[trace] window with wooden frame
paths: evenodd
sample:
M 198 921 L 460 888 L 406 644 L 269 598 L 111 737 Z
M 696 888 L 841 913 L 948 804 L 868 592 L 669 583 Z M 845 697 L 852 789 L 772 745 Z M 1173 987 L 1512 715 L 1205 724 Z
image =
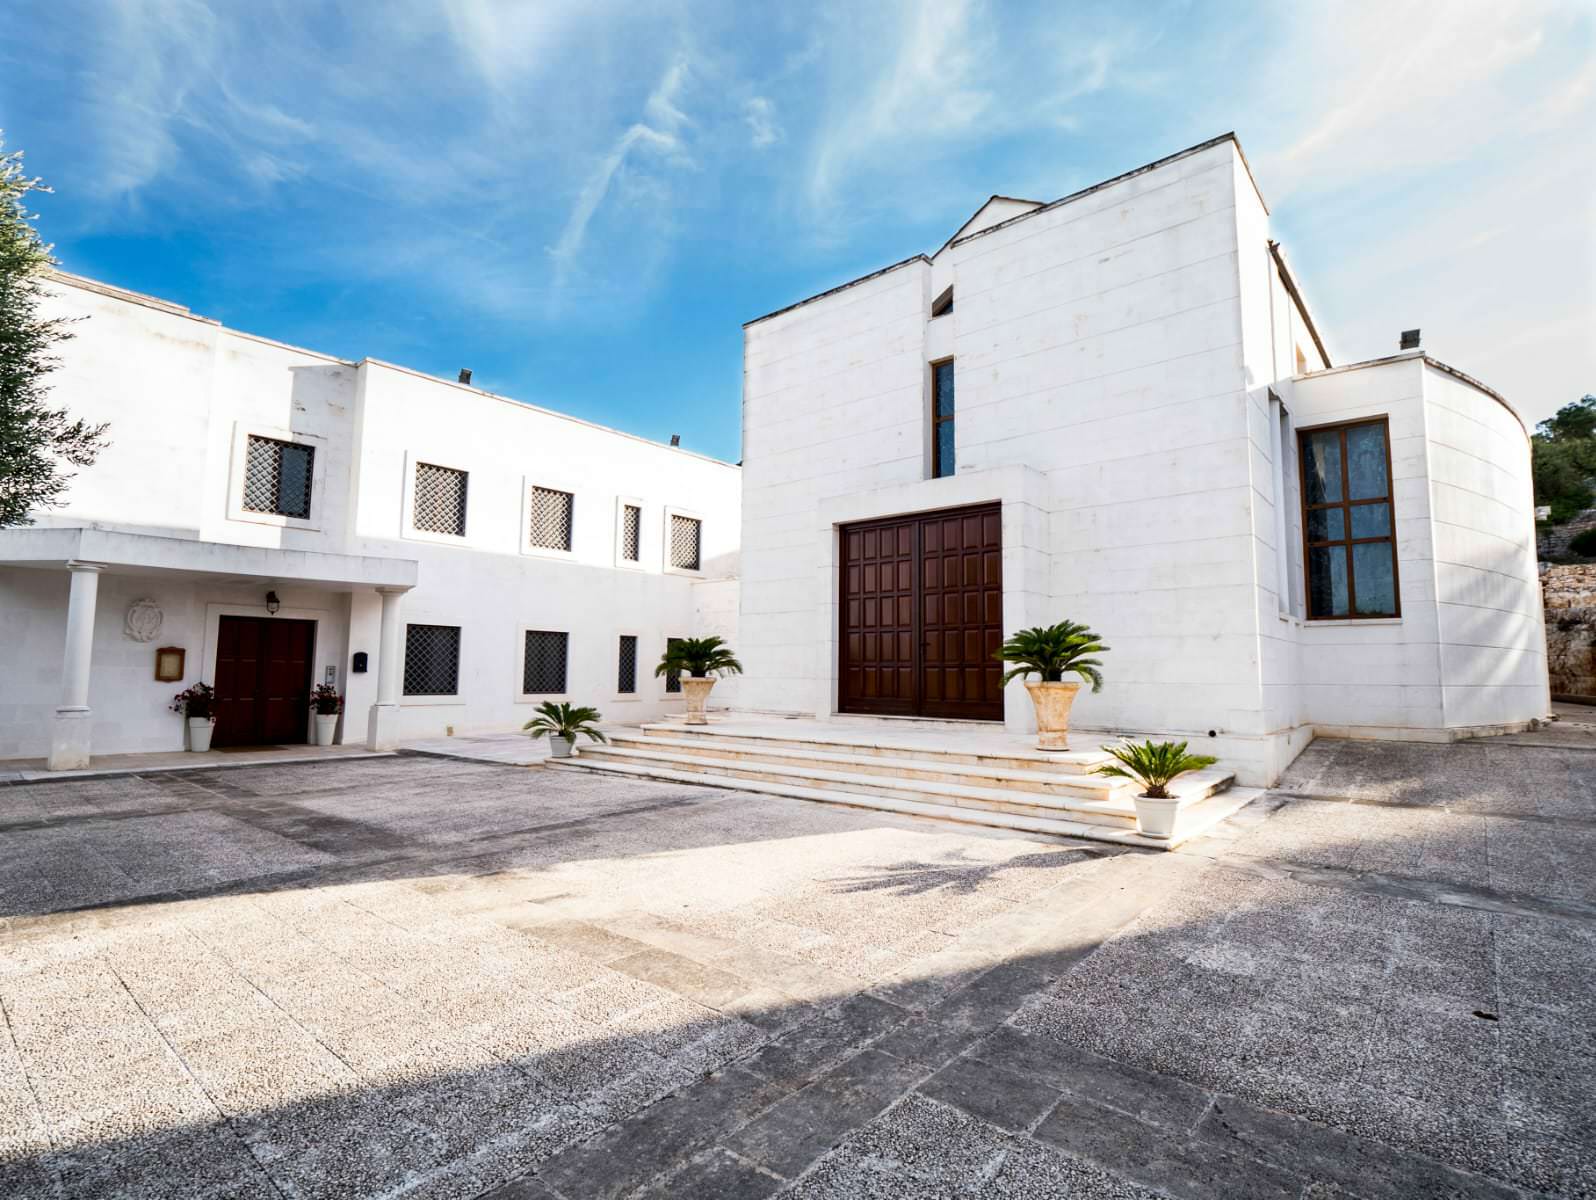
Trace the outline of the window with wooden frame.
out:
M 1299 465 L 1302 489 L 1308 620 L 1388 618 L 1400 616 L 1388 426 L 1385 418 L 1301 430 L 1298 435 Z
M 931 364 L 932 382 L 931 416 L 932 420 L 932 479 L 953 476 L 956 467 L 954 429 L 955 401 L 954 360 L 949 359 Z

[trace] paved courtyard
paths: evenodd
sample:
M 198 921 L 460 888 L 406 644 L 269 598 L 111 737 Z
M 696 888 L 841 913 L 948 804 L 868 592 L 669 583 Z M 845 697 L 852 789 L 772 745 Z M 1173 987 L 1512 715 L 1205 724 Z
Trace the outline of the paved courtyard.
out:
M 739 793 L 414 756 L 0 787 L 0 1195 L 35 1197 L 807 1197 L 1485 1197 L 1596 1194 L 1596 751 L 1503 741 L 1444 747 L 1318 742 L 1280 786 L 1207 838 L 1166 855 L 1033 839 Z

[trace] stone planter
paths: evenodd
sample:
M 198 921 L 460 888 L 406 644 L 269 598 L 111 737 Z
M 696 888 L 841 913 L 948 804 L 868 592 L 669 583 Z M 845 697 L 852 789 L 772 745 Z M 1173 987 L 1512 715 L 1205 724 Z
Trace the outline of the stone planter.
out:
M 329 746 L 333 744 L 338 718 L 337 714 L 324 714 L 318 713 L 314 715 L 315 745 L 320 746 Z
M 551 757 L 558 758 L 568 758 L 572 756 L 574 744 L 574 740 L 560 737 L 550 733 L 548 739 Z
M 1025 686 L 1031 697 L 1035 711 L 1038 731 L 1037 746 L 1043 750 L 1068 750 L 1069 714 L 1081 683 L 1064 681 L 1050 682 L 1026 679 Z
M 705 710 L 708 697 L 716 682 L 714 677 L 700 677 L 682 676 L 681 685 L 686 698 L 686 708 L 685 723 L 692 725 L 703 725 L 708 723 Z
M 193 752 L 207 752 L 210 748 L 214 726 L 214 719 L 208 718 L 188 718 L 189 750 Z
M 1181 800 L 1173 797 L 1165 799 L 1152 798 L 1139 794 L 1134 799 L 1139 832 L 1145 836 L 1165 840 L 1171 838 L 1174 830 Z

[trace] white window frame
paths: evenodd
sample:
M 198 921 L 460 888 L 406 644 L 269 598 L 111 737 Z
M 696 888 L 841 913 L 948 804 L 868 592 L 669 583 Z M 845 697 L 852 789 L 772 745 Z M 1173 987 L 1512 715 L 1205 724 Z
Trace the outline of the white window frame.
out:
M 460 705 L 464 703 L 462 691 L 458 690 L 464 680 L 467 648 L 467 628 L 465 622 L 455 617 L 447 617 L 424 613 L 404 612 L 401 620 L 402 624 L 398 688 L 400 707 L 418 707 Z M 415 624 L 454 627 L 460 629 L 457 674 L 457 691 L 449 695 L 409 695 L 404 692 L 404 659 L 408 651 L 408 627 Z
M 648 551 L 646 531 L 647 526 L 646 517 L 647 507 L 641 498 L 621 495 L 617 497 L 614 516 L 614 566 L 629 570 L 646 570 Z M 629 506 L 639 509 L 639 557 L 635 561 L 624 558 L 624 521 L 625 509 Z
M 568 629 L 563 631 L 550 629 L 544 624 L 522 624 L 518 626 L 513 662 L 515 671 L 516 703 L 534 704 L 553 699 L 569 699 L 571 695 L 573 651 L 576 631 Z M 520 690 L 524 679 L 525 636 L 527 632 L 564 632 L 566 637 L 565 691 L 528 693 Z
M 666 506 L 661 527 L 662 533 L 660 559 L 664 573 L 697 578 L 705 578 L 706 544 L 704 535 L 707 523 L 702 513 L 682 507 Z M 695 569 L 677 567 L 671 564 L 671 538 L 673 518 L 678 516 L 699 521 L 699 567 Z
M 471 521 L 472 487 L 470 480 L 477 472 L 457 460 L 447 460 L 435 455 L 424 455 L 406 451 L 405 460 L 401 534 L 405 539 L 431 542 L 436 544 L 460 546 L 468 544 L 472 528 Z M 467 532 L 458 535 L 418 529 L 414 525 L 415 492 L 417 467 L 422 464 L 463 472 L 467 476 L 465 526 Z
M 519 548 L 522 555 L 568 560 L 577 558 L 578 528 L 581 494 L 579 487 L 556 476 L 542 475 L 523 475 L 521 494 L 521 508 L 519 516 Z M 534 488 L 564 492 L 572 496 L 571 523 L 571 548 L 567 550 L 534 545 L 531 541 L 531 499 Z
M 612 702 L 623 703 L 639 702 L 645 699 L 645 681 L 652 676 L 653 665 L 646 663 L 645 654 L 647 639 L 641 630 L 624 628 L 614 630 L 612 642 L 613 657 L 610 662 L 612 677 Z M 625 636 L 635 637 L 637 641 L 637 671 L 636 690 L 629 694 L 618 690 L 619 640 Z
M 328 439 L 322 436 L 268 425 L 238 421 L 233 428 L 227 515 L 228 520 L 279 528 L 320 532 Z M 309 518 L 299 518 L 276 513 L 259 512 L 245 508 L 243 497 L 247 473 L 248 445 L 251 436 L 304 446 L 313 451 L 310 511 Z

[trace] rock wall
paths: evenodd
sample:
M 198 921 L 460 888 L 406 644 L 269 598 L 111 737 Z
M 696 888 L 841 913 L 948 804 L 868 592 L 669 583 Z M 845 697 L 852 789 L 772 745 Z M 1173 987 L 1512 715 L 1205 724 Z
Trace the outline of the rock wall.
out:
M 1549 526 L 1542 522 L 1537 525 L 1538 556 L 1543 562 L 1584 561 L 1589 560 L 1570 554 L 1569 543 L 1574 537 L 1583 532 L 1596 527 L 1596 509 L 1588 509 L 1564 523 L 1556 526 Z
M 1541 576 L 1545 609 L 1548 662 L 1551 695 L 1596 698 L 1596 565 L 1562 565 L 1542 564 Z

